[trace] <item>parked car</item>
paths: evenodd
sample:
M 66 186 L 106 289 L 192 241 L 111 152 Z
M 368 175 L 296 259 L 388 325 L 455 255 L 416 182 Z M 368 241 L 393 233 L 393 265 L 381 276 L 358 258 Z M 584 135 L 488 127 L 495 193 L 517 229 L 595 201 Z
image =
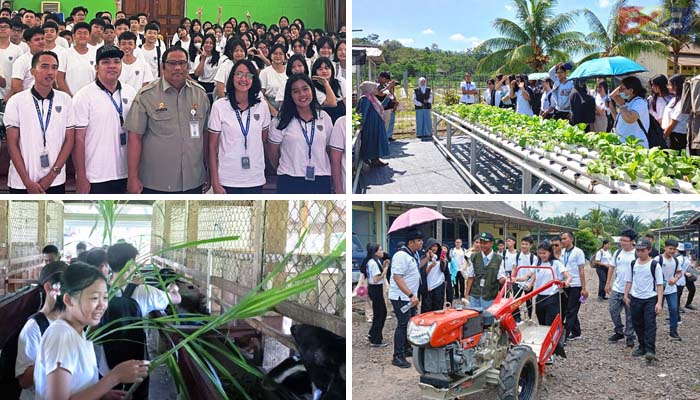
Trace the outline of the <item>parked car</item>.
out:
M 366 254 L 365 246 L 362 243 L 357 235 L 353 233 L 352 238 L 352 283 L 355 284 L 359 281 L 360 273 L 359 267 Z

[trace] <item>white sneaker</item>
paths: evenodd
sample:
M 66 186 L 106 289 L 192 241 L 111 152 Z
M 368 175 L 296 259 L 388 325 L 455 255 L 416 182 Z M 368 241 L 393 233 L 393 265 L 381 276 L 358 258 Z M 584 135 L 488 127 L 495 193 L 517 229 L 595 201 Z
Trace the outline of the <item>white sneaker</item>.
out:
M 553 355 L 548 358 L 548 360 L 544 363 L 547 365 L 553 365 L 554 363 L 554 357 Z

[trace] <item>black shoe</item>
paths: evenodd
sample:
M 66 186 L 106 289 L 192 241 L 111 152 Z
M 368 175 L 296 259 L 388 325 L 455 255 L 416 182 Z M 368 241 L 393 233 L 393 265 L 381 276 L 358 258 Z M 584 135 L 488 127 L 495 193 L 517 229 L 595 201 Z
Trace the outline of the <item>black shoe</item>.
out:
M 641 349 L 642 348 L 637 348 L 632 352 L 632 356 L 638 357 L 643 356 L 646 354 L 645 350 Z
M 697 310 L 697 308 L 691 304 L 687 304 L 686 306 L 685 304 L 685 308 L 692 310 Z
M 386 342 L 382 342 L 380 343 L 371 343 L 370 346 L 372 347 L 379 348 L 386 347 L 390 344 Z
M 634 339 L 629 338 L 627 339 L 626 340 L 626 347 L 633 348 L 635 343 Z
M 405 358 L 395 357 L 394 357 L 392 361 L 392 365 L 397 366 L 397 367 L 406 369 L 411 367 L 411 365 Z
M 650 351 L 647 351 L 644 355 L 645 359 L 648 361 L 652 361 L 656 360 L 655 353 Z
M 608 340 L 610 342 L 616 342 L 626 337 L 624 335 L 619 333 L 615 333 L 615 334 L 609 337 Z
M 670 339 L 670 340 L 675 341 L 682 341 L 681 337 L 677 334 L 679 333 L 674 333 L 669 335 Z
M 686 311 L 681 308 L 679 308 L 679 313 L 686 313 L 684 312 Z
M 406 351 L 404 355 L 404 357 L 408 358 L 412 357 L 413 353 L 412 354 L 412 350 L 410 351 Z

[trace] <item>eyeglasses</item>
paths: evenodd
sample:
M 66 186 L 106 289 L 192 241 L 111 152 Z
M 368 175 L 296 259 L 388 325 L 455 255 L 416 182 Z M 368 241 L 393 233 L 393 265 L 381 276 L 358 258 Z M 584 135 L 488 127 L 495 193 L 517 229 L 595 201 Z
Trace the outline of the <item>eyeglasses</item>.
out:
M 552 244 L 552 247 L 560 247 L 560 244 Z
M 6 25 L 0 25 L 0 30 L 7 30 L 11 28 L 10 26 Z
M 234 76 L 237 78 L 241 78 L 245 77 L 247 79 L 252 79 L 255 75 L 252 73 L 245 73 L 238 71 L 240 72 L 235 72 Z
M 170 61 L 165 61 L 165 65 L 166 64 L 172 67 L 176 67 L 178 66 L 183 67 L 188 65 L 188 61 L 186 60 L 179 60 L 181 61 L 173 60 L 168 60 Z

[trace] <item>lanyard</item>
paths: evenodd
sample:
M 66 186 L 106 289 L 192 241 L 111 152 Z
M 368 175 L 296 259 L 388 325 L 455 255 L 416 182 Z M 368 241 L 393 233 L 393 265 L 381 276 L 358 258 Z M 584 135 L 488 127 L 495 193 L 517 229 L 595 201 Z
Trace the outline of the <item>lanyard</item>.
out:
M 46 149 L 46 133 L 48 129 L 50 121 L 53 101 L 53 96 L 49 101 L 49 106 L 48 110 L 45 125 L 44 120 L 43 113 L 39 105 L 38 100 L 34 97 L 32 97 L 35 105 L 36 111 L 38 118 L 43 137 L 43 144 Z
M 568 262 L 570 255 L 570 254 L 573 250 L 573 246 L 571 250 L 564 250 L 564 264 L 567 269 L 568 267 Z
M 246 124 L 245 129 L 242 122 L 242 120 L 240 110 L 236 107 L 234 111 L 235 111 L 241 131 L 244 138 L 244 147 L 247 152 L 247 137 L 249 132 L 250 124 L 250 116 L 251 112 L 248 108 L 248 112 Z
M 107 90 L 103 91 L 107 94 L 111 101 L 115 109 L 119 115 L 120 125 L 124 126 L 123 125 L 124 123 L 123 114 L 123 107 L 121 97 L 121 91 L 120 94 L 120 99 L 119 103 L 116 102 L 112 96 L 112 94 Z
M 312 154 L 312 147 L 314 139 L 315 133 L 315 118 L 313 121 L 312 119 L 311 134 L 309 139 L 307 128 L 306 130 L 306 123 L 305 121 L 302 125 L 302 122 L 298 117 L 297 120 L 299 124 L 303 134 L 308 147 L 308 156 L 309 160 L 311 160 Z

